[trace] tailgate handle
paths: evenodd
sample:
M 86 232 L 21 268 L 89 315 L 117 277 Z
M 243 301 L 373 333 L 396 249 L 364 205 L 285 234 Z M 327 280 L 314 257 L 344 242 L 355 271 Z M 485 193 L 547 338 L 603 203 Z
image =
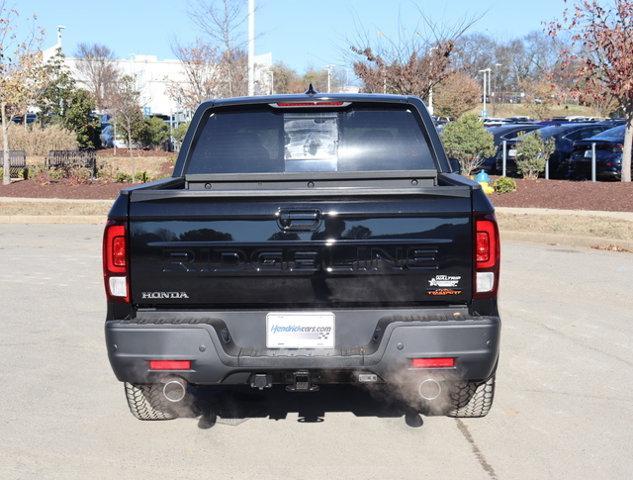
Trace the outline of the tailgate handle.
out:
M 319 210 L 299 211 L 280 210 L 277 214 L 277 221 L 280 228 L 285 231 L 310 231 L 316 229 L 320 223 L 321 218 L 321 214 Z

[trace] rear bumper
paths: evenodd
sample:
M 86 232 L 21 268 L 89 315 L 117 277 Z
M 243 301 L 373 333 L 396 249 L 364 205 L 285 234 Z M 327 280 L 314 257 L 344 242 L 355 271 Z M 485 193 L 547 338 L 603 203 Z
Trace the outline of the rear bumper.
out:
M 191 370 L 172 372 L 193 384 L 208 385 L 227 384 L 231 385 L 246 384 L 252 373 L 268 373 L 278 379 L 285 372 L 304 370 L 323 373 L 322 378 L 328 378 L 328 372 L 344 373 L 352 381 L 358 373 L 374 373 L 383 381 L 415 381 L 424 371 L 409 368 L 411 357 L 456 357 L 456 367 L 442 372 L 467 380 L 486 380 L 493 372 L 498 358 L 500 323 L 499 317 L 479 317 L 456 320 L 431 320 L 394 317 L 385 322 L 380 337 L 361 347 L 326 350 L 297 350 L 245 349 L 233 344 L 223 331 L 223 325 L 211 320 L 203 323 L 135 323 L 131 321 L 107 321 L 105 328 L 109 359 L 118 380 L 135 383 L 153 383 L 171 372 L 157 372 L 149 370 L 149 359 L 191 359 Z

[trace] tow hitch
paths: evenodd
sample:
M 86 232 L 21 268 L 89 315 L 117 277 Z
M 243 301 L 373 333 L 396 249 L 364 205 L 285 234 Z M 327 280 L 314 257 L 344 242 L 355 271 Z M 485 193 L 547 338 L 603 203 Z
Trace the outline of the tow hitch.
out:
M 286 386 L 286 390 L 292 392 L 308 392 L 317 391 L 319 388 L 319 386 L 313 383 L 313 380 L 308 371 L 298 371 L 293 373 L 288 377 L 289 382 Z

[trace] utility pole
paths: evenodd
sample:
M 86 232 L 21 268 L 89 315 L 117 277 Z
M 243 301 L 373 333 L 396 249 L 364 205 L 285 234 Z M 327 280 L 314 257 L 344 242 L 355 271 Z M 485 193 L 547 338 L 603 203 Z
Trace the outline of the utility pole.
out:
M 254 89 L 255 83 L 254 74 L 255 40 L 255 0 L 248 0 L 248 95 L 252 97 L 255 93 Z

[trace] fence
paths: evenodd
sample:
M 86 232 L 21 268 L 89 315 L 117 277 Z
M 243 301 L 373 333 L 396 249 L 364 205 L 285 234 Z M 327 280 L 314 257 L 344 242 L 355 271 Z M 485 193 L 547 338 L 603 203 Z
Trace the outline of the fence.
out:
M 10 178 L 22 178 L 26 179 L 28 176 L 28 171 L 26 163 L 26 152 L 23 150 L 9 150 Z M 2 160 L 0 163 L 0 167 L 4 165 L 4 155 L 3 151 L 0 151 L 0 159 Z
M 60 169 L 69 170 L 75 168 L 88 168 L 94 178 L 97 173 L 96 150 L 50 150 L 46 158 L 46 166 L 50 169 Z

